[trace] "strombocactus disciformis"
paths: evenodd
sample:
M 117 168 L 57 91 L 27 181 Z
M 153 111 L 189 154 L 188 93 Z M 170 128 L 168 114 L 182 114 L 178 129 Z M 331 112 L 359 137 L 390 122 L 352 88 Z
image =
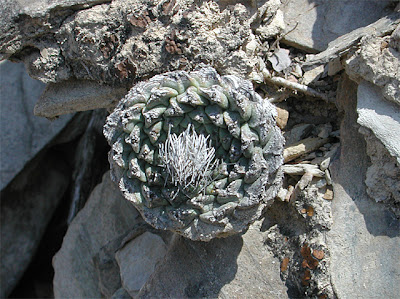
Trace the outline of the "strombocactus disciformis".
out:
M 136 84 L 120 102 L 108 118 L 104 127 L 104 133 L 111 147 L 109 158 L 113 180 L 118 183 L 124 197 L 132 202 L 146 221 L 156 228 L 171 230 L 193 240 L 208 241 L 215 237 L 223 237 L 242 231 L 261 214 L 262 210 L 275 196 L 282 183 L 282 174 L 279 168 L 283 162 L 282 154 L 284 140 L 275 120 L 276 110 L 273 105 L 259 96 L 254 90 L 251 82 L 232 75 L 221 76 L 211 67 L 204 66 L 191 72 L 177 71 L 155 76 L 147 81 Z

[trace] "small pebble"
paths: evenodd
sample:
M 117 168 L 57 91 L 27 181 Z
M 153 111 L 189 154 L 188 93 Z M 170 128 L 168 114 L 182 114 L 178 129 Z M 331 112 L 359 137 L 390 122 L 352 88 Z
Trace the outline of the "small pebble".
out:
M 277 196 L 278 199 L 282 201 L 285 201 L 286 196 L 288 192 L 289 191 L 283 188 L 281 188 L 278 193 Z
M 328 200 L 332 200 L 333 198 L 333 191 L 331 189 L 327 189 L 323 197 L 324 199 Z
M 314 257 L 320 260 L 324 257 L 324 252 L 321 250 L 313 250 L 313 253 L 312 253 Z

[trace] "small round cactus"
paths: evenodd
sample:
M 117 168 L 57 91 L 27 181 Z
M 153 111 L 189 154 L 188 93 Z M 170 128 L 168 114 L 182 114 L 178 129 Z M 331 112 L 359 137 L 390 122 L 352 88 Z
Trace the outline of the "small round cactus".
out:
M 111 146 L 109 158 L 113 180 L 118 183 L 124 197 L 133 203 L 146 221 L 156 228 L 171 230 L 191 239 L 207 241 L 215 237 L 223 237 L 242 231 L 261 214 L 262 210 L 275 196 L 282 183 L 282 174 L 279 168 L 283 162 L 282 154 L 284 140 L 275 120 L 276 112 L 274 106 L 260 97 L 253 89 L 251 82 L 232 75 L 221 76 L 211 67 L 204 66 L 191 72 L 177 71 L 155 76 L 147 81 L 136 84 L 120 102 L 107 119 L 103 132 Z

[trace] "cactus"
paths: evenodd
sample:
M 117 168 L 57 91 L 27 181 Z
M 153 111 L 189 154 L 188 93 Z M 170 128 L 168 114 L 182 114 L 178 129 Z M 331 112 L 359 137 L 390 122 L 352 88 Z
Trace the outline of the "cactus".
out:
M 107 119 L 104 129 L 104 133 L 111 147 L 109 154 L 112 179 L 117 182 L 125 198 L 132 202 L 146 221 L 156 228 L 171 230 L 193 240 L 208 241 L 215 237 L 224 237 L 242 231 L 253 221 L 259 217 L 263 209 L 275 196 L 282 182 L 282 173 L 279 168 L 283 162 L 283 137 L 275 122 L 276 112 L 274 106 L 260 97 L 253 89 L 251 82 L 232 75 L 221 76 L 211 67 L 203 66 L 191 72 L 177 71 L 155 76 L 147 81 L 136 84 L 120 102 Z

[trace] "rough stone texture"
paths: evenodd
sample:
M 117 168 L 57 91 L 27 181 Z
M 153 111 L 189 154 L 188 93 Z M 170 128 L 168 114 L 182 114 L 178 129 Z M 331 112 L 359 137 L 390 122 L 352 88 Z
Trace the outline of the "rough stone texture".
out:
M 58 204 L 61 200 L 69 184 L 69 170 L 64 160 L 53 153 L 52 155 L 47 155 L 46 160 L 37 158 L 33 162 L 29 163 L 24 172 L 18 175 L 1 193 L 1 250 L 0 259 L 1 263 L 0 272 L 0 279 L 1 283 L 0 292 L 0 297 L 6 298 L 18 282 L 31 260 L 35 252 L 47 226 Z
M 7 1 L 0 11 L 5 30 L 0 33 L 0 54 L 5 58 L 24 62 L 30 75 L 46 83 L 58 83 L 71 79 L 77 84 L 87 81 L 93 81 L 111 86 L 130 86 L 134 83 L 154 75 L 177 69 L 191 70 L 202 61 L 213 66 L 222 74 L 239 74 L 245 78 L 256 69 L 259 56 L 264 55 L 261 44 L 256 35 L 264 39 L 272 37 L 281 31 L 282 15 L 276 14 L 279 1 L 261 1 L 256 5 L 250 1 L 239 3 L 228 1 L 213 1 L 201 2 L 192 0 L 162 1 L 135 0 L 97 1 L 65 1 L 59 0 L 47 5 L 42 1 L 33 9 L 31 4 L 25 7 L 12 1 Z M 58 98 L 45 94 L 36 109 L 39 115 L 52 116 L 74 110 L 91 109 L 108 106 L 109 102 L 102 99 L 95 99 L 95 95 L 107 93 L 107 86 L 98 86 L 99 91 L 88 96 L 78 92 L 72 97 Z M 262 27 L 262 31 L 254 34 L 252 28 Z M 50 90 L 66 90 L 62 85 L 59 89 L 51 85 Z
M 400 165 L 393 156 L 390 155 L 385 147 L 375 136 L 370 130 L 360 128 L 360 132 L 364 135 L 367 145 L 366 150 L 372 164 L 368 168 L 366 174 L 365 183 L 367 187 L 367 192 L 369 196 L 378 202 L 383 202 L 400 220 Z
M 10 62 L 0 62 L 0 95 L 1 99 L 0 120 L 0 126 L 2 129 L 0 140 L 1 147 L 0 154 L 0 189 L 3 189 L 26 164 L 31 159 L 50 141 L 57 135 L 66 124 L 70 120 L 71 116 L 64 117 L 56 121 L 52 122 L 45 119 L 33 116 L 32 112 L 34 105 L 44 88 L 44 84 L 39 81 L 31 79 L 27 74 L 22 64 L 14 64 Z
M 273 105 L 261 98 L 254 90 L 251 82 L 233 75 L 221 76 L 211 67 L 203 66 L 189 73 L 183 71 L 171 72 L 156 76 L 147 81 L 135 85 L 107 119 L 103 132 L 112 148 L 109 154 L 113 180 L 118 184 L 126 199 L 132 202 L 148 223 L 158 229 L 169 229 L 193 240 L 208 241 L 215 237 L 227 236 L 242 231 L 250 223 L 260 216 L 265 204 L 269 204 L 276 194 L 282 182 L 282 172 L 278 170 L 283 161 L 283 137 L 276 123 L 277 112 Z M 210 178 L 201 185 L 192 185 L 187 189 L 172 181 L 174 174 L 167 173 L 168 165 L 163 164 L 160 146 L 168 141 L 169 132 L 179 134 L 185 131 L 191 122 L 196 133 L 208 137 L 218 163 L 215 170 L 210 168 L 201 171 L 208 172 Z M 193 180 L 195 172 L 193 171 L 189 178 Z M 190 169 L 194 166 L 189 163 L 186 167 Z M 179 159 L 167 156 L 167 160 Z M 198 164 L 204 161 L 192 162 Z M 180 161 L 186 163 L 191 161 Z
M 327 243 L 327 235 L 333 224 L 331 214 L 332 201 L 325 198 L 326 193 L 331 191 L 324 178 L 310 176 L 310 171 L 303 171 L 302 178 L 296 184 L 293 192 L 289 200 L 283 202 L 276 200 L 270 208 L 266 211 L 262 229 L 266 234 L 264 242 L 279 260 L 281 264 L 281 277 L 288 289 L 288 298 L 316 298 L 321 297 L 334 298 L 334 291 L 331 284 L 330 250 Z M 287 183 L 292 181 L 294 176 L 285 178 Z M 304 183 L 307 177 L 308 183 Z
M 296 26 L 296 28 L 284 37 L 283 41 L 289 44 L 312 52 L 325 50 L 330 42 L 343 35 L 353 30 L 367 25 L 375 21 L 391 12 L 389 5 L 393 2 L 389 0 L 381 0 L 363 1 L 361 6 L 358 0 L 344 1 L 314 0 L 299 0 L 297 1 L 285 1 L 281 9 L 283 10 L 286 27 L 286 31 L 289 31 Z
M 346 71 L 352 79 L 358 82 L 365 80 L 370 82 L 382 88 L 382 94 L 386 99 L 395 103 L 400 106 L 400 92 L 399 88 L 400 84 L 400 53 L 396 49 L 389 46 L 390 38 L 388 37 L 366 37 L 361 40 L 361 46 L 354 54 L 347 58 L 345 63 Z
M 352 298 L 356 293 L 359 298 L 370 298 L 372 293 L 374 298 L 396 298 L 400 292 L 400 287 L 398 283 L 400 276 L 400 222 L 386 208 L 367 196 L 364 180 L 368 165 L 368 158 L 366 154 L 364 139 L 354 124 L 357 120 L 356 107 L 357 101 L 356 84 L 347 79 L 341 85 L 338 96 L 339 108 L 345 113 L 341 127 L 341 149 L 340 158 L 333 164 L 332 173 L 335 197 L 332 208 L 333 225 L 327 239 L 331 253 L 332 284 L 336 294 L 339 298 Z
M 164 261 L 155 271 L 138 296 L 142 298 L 241 298 L 287 298 L 286 289 L 279 277 L 279 261 L 272 254 L 264 244 L 266 233 L 259 231 L 263 222 L 259 221 L 249 227 L 248 231 L 242 236 L 237 235 L 221 239 L 214 239 L 209 242 L 194 242 L 178 236 L 173 242 Z
M 381 89 L 377 86 L 365 81 L 362 81 L 358 88 L 357 95 L 358 99 L 357 104 L 357 109 L 358 117 L 357 122 L 364 127 L 371 130 L 374 134 L 385 146 L 390 155 L 396 158 L 398 163 L 400 164 L 400 140 L 398 134 L 400 131 L 400 107 L 392 103 L 385 100 L 381 95 Z
M 119 265 L 122 284 L 123 288 L 133 297 L 137 294 L 144 285 L 154 271 L 157 265 L 161 263 L 167 251 L 167 247 L 163 240 L 160 236 L 149 232 L 145 232 L 128 243 L 122 248 L 116 252 L 116 259 Z
M 134 225 L 140 223 L 140 218 L 138 213 L 130 203 L 123 198 L 118 189 L 111 180 L 108 171 L 103 178 L 103 182 L 95 188 L 85 206 L 72 222 L 64 239 L 63 244 L 60 250 L 55 256 L 53 260 L 53 264 L 55 272 L 54 281 L 54 293 L 57 298 L 97 298 L 102 296 L 99 284 L 99 279 L 95 265 L 93 261 L 94 257 L 98 255 L 102 248 L 112 241 L 120 238 L 132 229 Z
M 384 202 L 400 218 L 400 140 L 398 135 L 400 131 L 400 107 L 393 103 L 385 100 L 382 95 L 381 88 L 363 80 L 358 87 L 357 96 L 357 109 L 358 117 L 357 121 L 363 128 L 359 130 L 365 137 L 367 144 L 367 153 L 371 160 L 371 164 L 367 171 L 366 177 L 367 193 L 374 199 L 379 202 Z
M 20 27 L 20 32 L 13 28 L 9 31 L 5 30 L 0 39 L 2 43 L 1 52 L 13 59 L 22 59 L 26 63 L 31 75 L 45 82 L 58 82 L 74 77 L 78 79 L 95 80 L 101 82 L 116 83 L 127 82 L 147 75 L 196 64 L 203 60 L 216 62 L 223 68 L 227 60 L 234 60 L 239 64 L 245 57 L 241 57 L 241 50 L 236 50 L 250 34 L 250 28 L 245 26 L 249 16 L 244 6 L 240 4 L 229 6 L 221 12 L 218 4 L 212 1 L 199 4 L 191 0 L 165 1 L 129 0 L 131 1 L 114 1 L 110 4 L 97 5 L 87 9 L 77 5 L 75 10 L 65 10 L 62 5 L 45 7 L 41 6 L 41 14 L 31 13 L 28 9 L 17 12 L 16 15 L 21 17 L 17 24 L 10 22 L 9 26 Z M 24 26 L 30 25 L 35 20 L 35 30 L 28 30 Z M 95 1 L 87 1 L 90 7 Z M 40 41 L 35 40 L 40 33 Z M 3 14 L 7 15 L 7 11 L 3 9 Z M 96 1 L 98 3 L 107 1 Z

